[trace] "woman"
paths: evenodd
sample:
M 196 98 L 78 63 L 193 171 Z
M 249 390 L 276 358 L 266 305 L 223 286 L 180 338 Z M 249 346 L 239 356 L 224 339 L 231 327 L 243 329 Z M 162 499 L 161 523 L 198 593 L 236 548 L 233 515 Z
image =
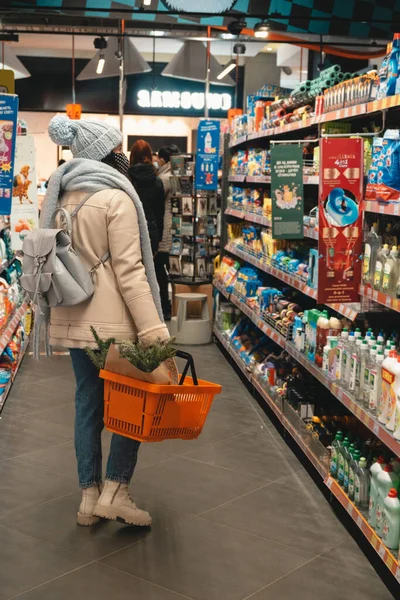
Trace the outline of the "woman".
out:
M 152 151 L 150 145 L 143 140 L 139 140 L 132 145 L 130 159 L 130 166 L 128 170 L 128 176 L 136 190 L 143 205 L 148 227 L 153 254 L 157 254 L 159 242 L 162 240 L 165 207 L 164 200 L 164 189 L 161 179 L 157 177 L 152 158 Z
M 51 176 L 41 216 L 41 227 L 51 227 L 53 211 L 60 205 L 70 213 L 85 200 L 76 217 L 72 219 L 72 233 L 74 248 L 88 269 L 98 266 L 94 274 L 94 295 L 87 301 L 78 305 L 52 309 L 50 320 L 50 342 L 69 348 L 76 380 L 76 403 L 75 444 L 82 500 L 77 517 L 78 524 L 87 526 L 95 524 L 102 517 L 131 524 L 146 526 L 151 524 L 151 516 L 145 511 L 138 509 L 128 494 L 128 488 L 137 460 L 139 442 L 114 434 L 112 438 L 104 485 L 102 483 L 102 460 L 101 435 L 103 428 L 103 382 L 83 349 L 88 346 L 95 347 L 89 327 L 94 327 L 103 340 L 114 336 L 118 342 L 127 339 L 138 339 L 140 343 L 147 344 L 157 339 L 169 339 L 168 331 L 163 321 L 149 238 L 142 206 L 133 187 L 123 174 L 128 169 L 128 160 L 121 151 L 122 133 L 105 122 L 73 121 L 58 115 L 49 123 L 49 135 L 56 144 L 70 146 L 74 159 L 59 167 Z M 109 258 L 99 263 L 100 258 L 108 254 Z
M 171 186 L 170 188 L 171 167 L 170 158 L 172 154 L 179 154 L 179 148 L 175 145 L 161 147 L 158 152 L 158 159 L 160 167 L 158 173 L 164 187 L 165 207 L 162 238 L 160 242 L 155 260 L 156 275 L 160 290 L 162 308 L 165 321 L 171 319 L 171 305 L 169 300 L 168 287 L 169 254 L 171 250 L 172 240 L 172 222 L 171 199 Z

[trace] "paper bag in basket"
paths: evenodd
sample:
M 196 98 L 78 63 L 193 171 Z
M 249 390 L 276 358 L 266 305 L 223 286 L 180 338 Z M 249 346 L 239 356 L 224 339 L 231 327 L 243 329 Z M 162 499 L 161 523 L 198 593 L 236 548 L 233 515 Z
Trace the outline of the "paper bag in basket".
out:
M 105 366 L 105 370 L 108 371 L 149 383 L 162 385 L 169 384 L 178 384 L 178 371 L 174 359 L 172 358 L 165 361 L 154 370 L 149 373 L 140 370 L 130 363 L 127 359 L 120 356 L 118 348 L 116 345 L 111 345 L 106 358 Z

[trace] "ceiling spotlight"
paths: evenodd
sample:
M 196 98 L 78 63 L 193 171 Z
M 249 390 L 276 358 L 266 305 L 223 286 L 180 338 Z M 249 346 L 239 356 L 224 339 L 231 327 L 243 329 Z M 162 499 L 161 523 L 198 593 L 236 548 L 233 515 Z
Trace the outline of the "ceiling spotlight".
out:
M 269 46 L 269 47 L 266 48 L 266 50 L 270 52 L 271 50 L 272 52 L 273 48 Z
M 236 19 L 238 20 L 231 21 L 227 26 L 228 31 L 235 36 L 238 36 L 246 26 L 247 24 L 245 20 L 243 19 Z
M 152 0 L 143 0 L 143 6 L 151 6 L 151 4 Z
M 162 30 L 151 30 L 150 32 L 149 30 L 149 35 L 155 37 L 162 37 L 166 35 L 166 32 Z
M 104 51 L 107 47 L 107 41 L 104 37 L 94 38 L 94 47 L 98 50 L 100 50 L 99 57 L 96 69 L 96 74 L 100 75 L 103 71 L 105 63 L 105 59 L 103 49 Z
M 246 51 L 246 47 L 244 43 L 240 42 L 237 43 L 233 45 L 233 52 L 238 55 L 244 55 Z
M 270 29 L 270 26 L 268 22 L 264 21 L 257 23 L 254 27 L 254 37 L 264 39 L 268 37 Z
M 217 75 L 217 79 L 220 80 L 221 80 L 233 70 L 236 66 L 236 60 L 232 59 L 225 65 L 225 66 L 221 72 Z
M 227 32 L 226 33 L 222 33 L 221 37 L 226 40 L 230 40 L 236 37 L 235 36 L 235 35 L 231 33 Z

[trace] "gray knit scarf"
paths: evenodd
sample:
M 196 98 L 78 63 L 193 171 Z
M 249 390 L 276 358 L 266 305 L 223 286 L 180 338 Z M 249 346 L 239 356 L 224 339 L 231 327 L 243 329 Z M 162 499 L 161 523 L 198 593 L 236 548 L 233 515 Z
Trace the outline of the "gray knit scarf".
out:
M 135 206 L 138 218 L 142 258 L 153 299 L 162 323 L 163 318 L 158 285 L 155 273 L 153 258 L 146 220 L 142 204 L 137 193 L 129 180 L 115 169 L 101 162 L 92 160 L 79 158 L 67 162 L 62 165 L 51 175 L 41 213 L 40 228 L 53 228 L 52 216 L 59 205 L 60 198 L 65 191 L 94 192 L 106 189 L 119 189 L 125 192 L 131 199 Z M 49 332 L 50 310 L 48 309 L 41 314 L 37 310 L 35 317 L 34 346 L 33 351 L 36 358 L 40 357 L 40 336 L 43 327 L 45 330 L 45 348 L 47 357 L 51 355 L 51 347 L 49 341 Z

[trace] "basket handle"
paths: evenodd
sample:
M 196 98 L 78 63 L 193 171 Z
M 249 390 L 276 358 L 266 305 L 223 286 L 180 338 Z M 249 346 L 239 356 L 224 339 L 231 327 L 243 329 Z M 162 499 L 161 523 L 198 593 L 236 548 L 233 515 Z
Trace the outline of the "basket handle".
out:
M 198 381 L 193 359 L 192 355 L 186 352 L 177 349 L 176 353 L 176 357 L 184 359 L 187 361 L 180 378 L 179 385 L 183 385 L 190 366 L 190 368 L 192 377 L 194 385 L 198 386 Z

